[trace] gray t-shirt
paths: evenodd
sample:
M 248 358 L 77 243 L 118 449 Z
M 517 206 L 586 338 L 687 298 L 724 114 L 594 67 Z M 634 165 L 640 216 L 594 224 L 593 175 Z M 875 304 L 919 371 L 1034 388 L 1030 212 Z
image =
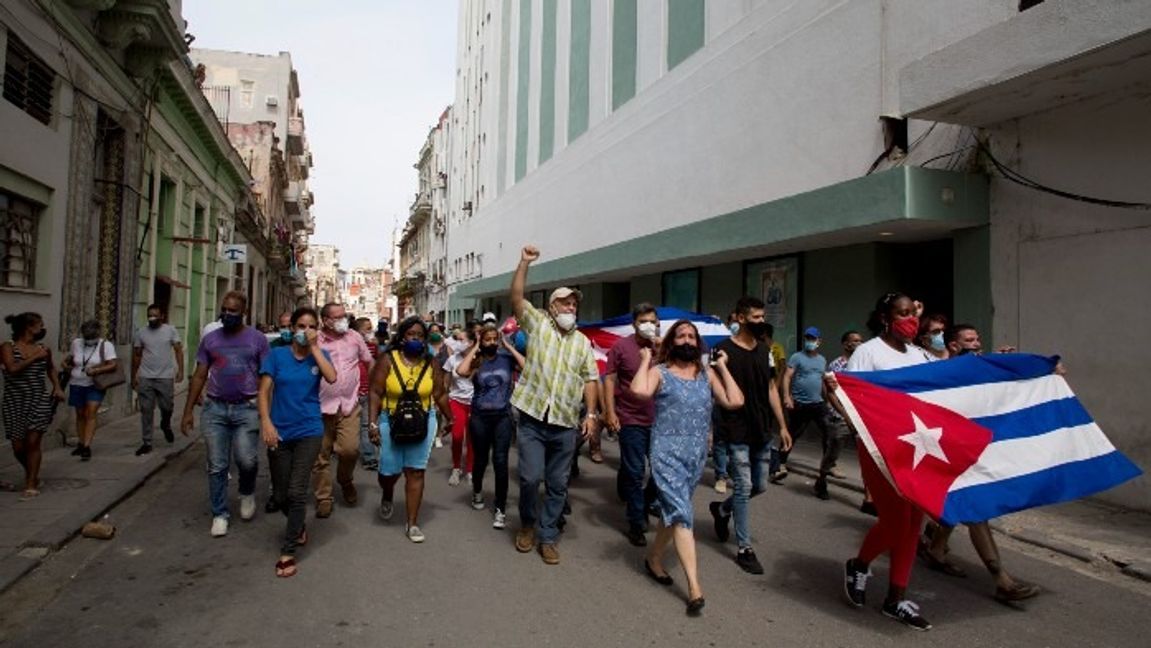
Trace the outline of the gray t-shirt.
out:
M 155 329 L 146 326 L 137 329 L 133 341 L 133 348 L 142 354 L 138 377 L 148 379 L 174 379 L 176 368 L 173 347 L 181 343 L 179 335 L 175 328 L 168 324 L 163 324 Z

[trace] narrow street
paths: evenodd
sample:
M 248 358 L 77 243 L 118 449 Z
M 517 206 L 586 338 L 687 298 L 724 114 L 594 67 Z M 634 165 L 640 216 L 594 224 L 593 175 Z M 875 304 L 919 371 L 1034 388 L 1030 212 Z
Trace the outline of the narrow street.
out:
M 354 508 L 339 507 L 329 520 L 309 520 L 310 545 L 302 551 L 299 576 L 284 580 L 272 575 L 283 518 L 260 513 L 252 523 L 234 522 L 227 538 L 209 538 L 202 445 L 188 450 L 110 514 L 120 529 L 111 542 L 78 538 L 1 597 L 0 643 L 7 646 L 254 646 L 485 645 L 882 646 L 1132 646 L 1151 629 L 1145 613 L 1151 598 L 1151 584 L 1092 568 L 1001 537 L 1005 563 L 1015 574 L 1041 584 L 1044 594 L 1016 609 L 992 601 L 990 581 L 959 532 L 952 551 L 970 576 L 959 580 L 916 567 L 911 592 L 936 629 L 922 635 L 878 614 L 884 588 L 885 560 L 876 565 L 867 609 L 853 610 L 841 599 L 842 560 L 851 554 L 870 519 L 855 511 L 846 491 L 835 489 L 830 503 L 809 496 L 809 483 L 797 474 L 753 502 L 753 535 L 766 575 L 744 575 L 731 560 L 735 546 L 717 544 L 705 506 L 715 493 L 702 486 L 695 497 L 700 566 L 707 602 L 702 619 L 684 616 L 682 577 L 673 559 L 667 564 L 678 585 L 663 590 L 642 574 L 640 550 L 631 547 L 617 529 L 621 513 L 613 498 L 617 446 L 607 443 L 608 461 L 599 467 L 584 459 L 573 493 L 574 515 L 560 546 L 562 564 L 546 567 L 535 554 L 517 555 L 512 546 L 512 530 L 493 531 L 489 511 L 477 512 L 468 507 L 469 488 L 446 485 L 448 449 L 435 450 L 422 522 L 429 539 L 421 546 L 406 541 L 397 518 L 387 525 L 375 516 L 378 491 L 371 473 L 356 471 L 362 504 Z M 267 488 L 263 466 L 257 493 Z

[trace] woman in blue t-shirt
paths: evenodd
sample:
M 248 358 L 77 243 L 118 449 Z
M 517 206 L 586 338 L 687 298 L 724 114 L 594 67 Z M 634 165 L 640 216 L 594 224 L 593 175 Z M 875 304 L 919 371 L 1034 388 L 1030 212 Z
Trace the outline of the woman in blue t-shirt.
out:
M 318 315 L 313 308 L 297 308 L 291 317 L 292 345 L 271 349 L 261 364 L 258 400 L 262 438 L 268 449 L 274 500 L 287 517 L 287 530 L 276 566 L 276 576 L 291 577 L 297 573 L 295 557 L 296 548 L 307 543 L 305 524 L 308 490 L 312 468 L 320 450 L 324 432 L 319 397 L 320 377 L 330 384 L 336 381 L 336 372 L 326 352 L 321 350 L 317 340 Z
M 523 369 L 525 358 L 501 334 L 494 324 L 484 324 L 480 332 L 478 344 L 472 346 L 456 370 L 459 376 L 472 379 L 474 388 L 468 429 L 472 440 L 474 455 L 472 478 L 473 496 L 473 508 L 483 509 L 482 484 L 490 456 L 496 483 L 493 513 L 493 529 L 506 528 L 506 503 L 508 487 L 508 458 L 513 428 L 510 405 L 515 373 Z

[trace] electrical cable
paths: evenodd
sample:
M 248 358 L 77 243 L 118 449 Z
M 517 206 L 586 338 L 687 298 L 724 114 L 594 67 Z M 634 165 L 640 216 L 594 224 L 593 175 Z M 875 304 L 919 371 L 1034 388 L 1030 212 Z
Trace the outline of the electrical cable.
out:
M 1032 189 L 1067 199 L 1097 205 L 1117 208 L 1141 210 L 1151 210 L 1151 203 L 1121 201 L 1088 196 L 1055 188 L 1031 179 L 1008 167 L 997 159 L 986 144 L 977 138 L 975 146 L 980 149 L 1003 178 L 1010 181 Z

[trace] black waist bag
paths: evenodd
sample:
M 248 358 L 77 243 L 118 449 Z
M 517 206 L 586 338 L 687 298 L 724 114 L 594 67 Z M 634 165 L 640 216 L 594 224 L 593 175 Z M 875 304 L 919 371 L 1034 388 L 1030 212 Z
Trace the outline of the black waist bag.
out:
M 394 410 L 390 415 L 389 422 L 391 440 L 396 444 L 413 444 L 425 441 L 428 433 L 428 413 L 424 408 L 418 393 L 418 388 L 430 365 L 430 361 L 425 360 L 424 365 L 414 383 L 415 389 L 405 384 L 396 366 L 396 359 L 393 355 L 392 362 L 392 369 L 402 389 Z

